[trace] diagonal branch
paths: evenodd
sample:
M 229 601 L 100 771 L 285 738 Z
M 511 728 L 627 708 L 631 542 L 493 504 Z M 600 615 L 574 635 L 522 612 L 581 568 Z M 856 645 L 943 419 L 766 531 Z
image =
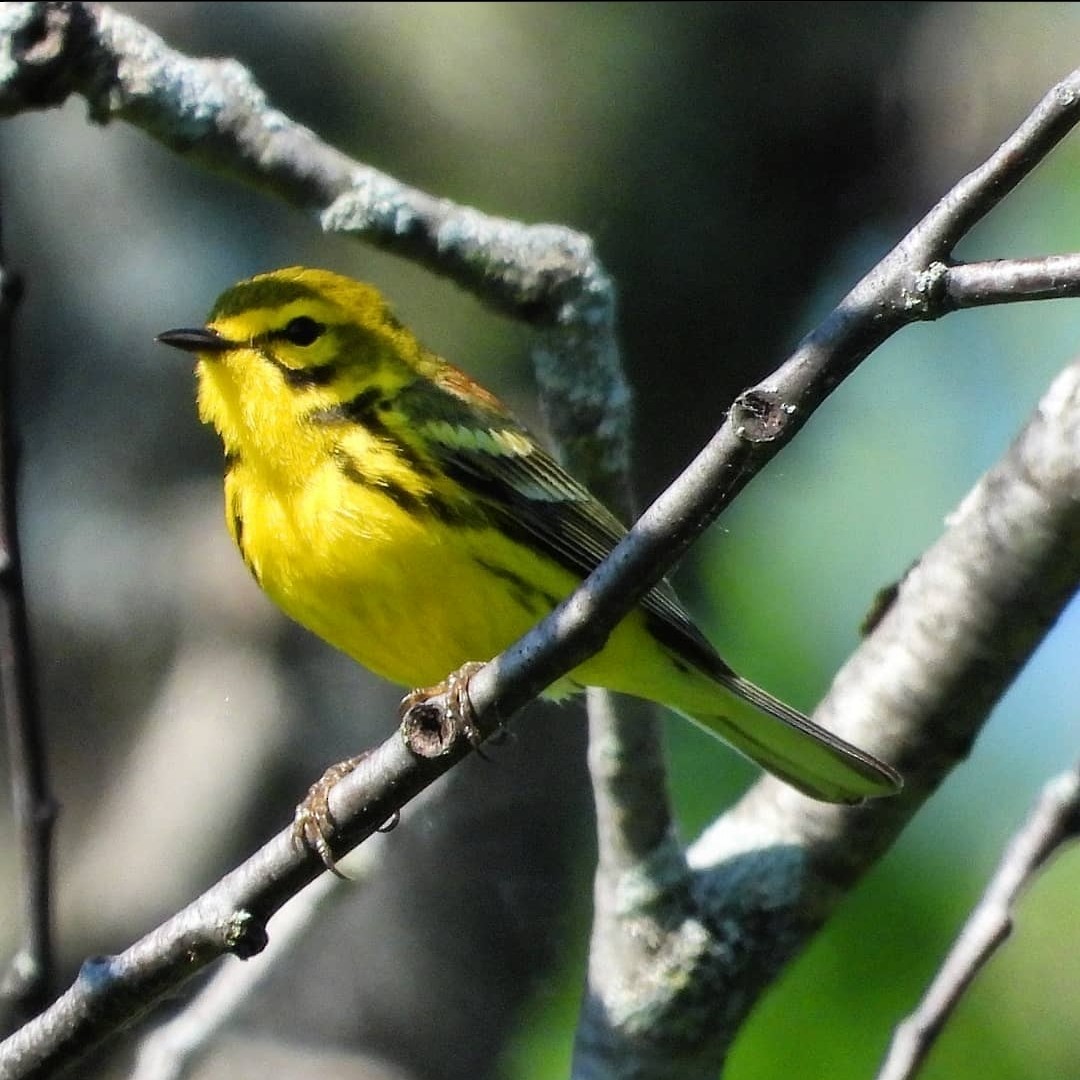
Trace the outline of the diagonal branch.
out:
M 953 528 L 905 583 L 896 602 L 835 686 L 827 707 L 847 715 L 866 682 L 861 667 L 879 673 L 868 714 L 884 727 L 884 738 L 911 782 L 905 796 L 860 810 L 814 804 L 775 781 L 764 780 L 694 846 L 696 917 L 685 911 L 669 926 L 660 955 L 672 977 L 659 986 L 639 973 L 634 983 L 671 995 L 666 1003 L 654 1000 L 648 1013 L 654 1021 L 667 1009 L 679 1010 L 703 977 L 715 992 L 718 973 L 763 982 L 799 948 L 859 875 L 885 847 L 968 746 L 987 709 L 1040 637 L 1040 627 L 1012 627 L 1004 659 L 988 654 L 986 639 L 1002 638 L 1001 627 L 1029 604 L 1048 625 L 1080 581 L 1080 548 L 1073 542 L 1080 522 L 1080 365 L 1073 366 L 1056 381 L 1026 432 L 1000 466 L 987 475 L 959 512 Z M 76 1059 L 225 951 L 248 956 L 263 948 L 267 918 L 322 869 L 311 855 L 298 853 L 287 830 L 184 911 L 118 956 L 88 962 L 75 985 L 50 1009 L 0 1046 L 0 1073 L 14 1079 L 50 1075 L 59 1065 Z M 388 816 L 469 751 L 462 739 L 434 759 L 415 757 L 396 734 L 332 790 L 330 797 L 342 851 L 372 833 Z M 954 632 L 963 637 L 971 627 L 986 627 L 957 658 L 931 641 L 909 647 L 908 622 L 923 617 L 927 594 L 939 597 L 933 626 L 951 626 L 960 611 L 969 616 Z M 587 1011 L 578 1054 L 597 1059 L 583 1075 L 620 1075 L 603 1071 L 612 1052 L 610 1014 L 598 1025 Z M 710 1028 L 711 1052 L 704 1057 L 698 1031 L 686 1048 L 711 1077 L 731 1031 L 709 1009 L 691 1014 Z M 668 1038 L 661 1038 L 655 1077 L 691 1075 Z M 754 997 L 744 981 L 738 995 L 715 994 L 715 1000 L 741 1017 Z M 989 564 L 970 577 L 972 537 L 981 537 Z M 752 911 L 764 937 L 749 936 L 741 918 Z M 620 1018 L 635 1021 L 643 1014 L 628 998 Z M 999 681 L 973 697 L 969 691 L 990 673 Z M 944 661 L 953 665 L 944 693 L 936 684 Z M 926 730 L 903 715 L 897 698 L 914 717 L 932 716 Z M 734 938 L 717 939 L 717 927 Z M 996 618 L 985 614 L 996 603 Z
M 281 911 L 274 925 L 274 936 L 261 956 L 245 963 L 231 962 L 220 967 L 194 998 L 178 1015 L 154 1030 L 141 1042 L 131 1080 L 182 1080 L 224 1027 L 230 1023 L 260 984 L 285 962 L 295 946 L 325 911 L 331 898 L 339 894 L 343 885 L 342 878 L 327 874 L 315 881 Z M 350 860 L 348 879 L 351 886 L 370 880 L 379 866 L 386 845 L 375 838 Z
M 0 116 L 58 105 L 74 94 L 83 95 L 95 122 L 123 120 L 137 126 L 180 155 L 268 191 L 314 217 L 324 231 L 344 233 L 409 258 L 453 279 L 492 307 L 537 326 L 533 357 L 545 420 L 563 460 L 608 504 L 627 513 L 633 505 L 629 484 L 631 396 L 624 377 L 615 336 L 615 291 L 587 236 L 559 225 L 528 225 L 492 216 L 419 191 L 344 154 L 274 108 L 249 71 L 235 61 L 194 59 L 172 49 L 146 27 L 104 5 L 77 3 L 10 3 L 0 8 Z M 658 728 L 652 718 L 638 717 L 635 725 L 649 729 L 627 733 L 637 752 L 618 755 L 648 806 L 665 806 L 667 799 Z M 608 712 L 614 731 L 626 726 Z
M 675 903 L 688 885 L 674 879 L 664 908 L 654 896 L 635 903 L 636 882 L 627 875 L 615 893 L 624 924 L 606 928 L 614 937 L 659 908 L 669 918 L 667 934 L 653 940 L 654 962 L 623 982 L 597 967 L 578 1040 L 578 1076 L 710 1077 L 717 1075 L 731 1041 L 758 995 L 822 924 L 860 875 L 883 853 L 952 767 L 965 757 L 986 717 L 1080 585 L 1080 361 L 1058 376 L 1017 441 L 956 509 L 945 533 L 906 577 L 888 611 L 838 675 L 815 717 L 841 734 L 874 732 L 874 749 L 900 769 L 906 781 L 902 795 L 855 809 L 816 803 L 767 776 L 689 848 L 692 903 Z
M 0 116 L 59 106 L 72 95 L 82 95 L 95 122 L 127 121 L 183 157 L 270 193 L 313 216 L 325 231 L 353 235 L 449 276 L 495 308 L 537 325 L 558 323 L 561 305 L 592 289 L 600 304 L 606 304 L 611 285 L 595 260 L 588 236 L 554 224 L 529 226 L 488 215 L 420 191 L 347 156 L 272 106 L 250 72 L 234 59 L 194 59 L 168 47 L 160 37 L 130 17 L 102 4 L 68 2 L 60 3 L 7 3 L 0 17 Z
M 913 1077 L 968 987 L 1012 931 L 1013 909 L 1020 895 L 1052 856 L 1080 836 L 1080 766 L 1055 778 L 1045 786 L 1033 810 L 1007 848 L 983 896 L 972 913 L 916 1010 L 898 1027 L 877 1080 L 909 1080 Z
M 831 725 L 908 769 L 909 787 L 904 798 L 860 811 L 818 807 L 765 780 L 694 849 L 695 877 L 671 863 L 646 877 L 662 886 L 666 913 L 639 959 L 656 964 L 636 969 L 645 984 L 664 974 L 680 993 L 714 1001 L 716 967 L 700 960 L 734 960 L 749 982 L 738 1006 L 747 1009 L 766 977 L 795 952 L 969 746 L 988 709 L 1080 579 L 1074 558 L 1061 558 L 1061 538 L 1076 536 L 1076 370 L 1072 370 L 1045 399 L 1045 437 L 1059 482 L 1034 492 L 1048 507 L 1026 568 L 1046 571 L 1046 591 L 1033 610 L 999 587 L 1003 578 L 981 574 L 964 545 L 919 569 L 828 700 L 843 720 Z M 230 62 L 189 61 L 110 9 L 80 4 L 10 4 L 0 16 L 7 63 L 0 65 L 0 110 L 10 113 L 85 94 L 95 119 L 125 118 L 200 161 L 256 182 L 317 215 L 324 228 L 348 231 L 450 274 L 496 306 L 542 324 L 560 370 L 579 344 L 601 373 L 595 382 L 616 392 L 593 397 L 582 415 L 606 418 L 625 409 L 625 388 L 603 372 L 614 356 L 611 288 L 585 237 L 549 226 L 519 227 L 424 195 L 348 159 L 270 108 L 245 70 Z M 1052 149 L 1079 116 L 1076 72 L 1051 92 L 1003 149 L 956 187 L 843 301 L 767 381 L 739 396 L 719 431 L 679 480 L 648 510 L 608 561 L 552 616 L 472 679 L 469 693 L 486 732 L 603 644 L 609 630 L 871 351 L 904 325 L 949 311 L 948 258 L 955 242 Z M 82 1052 L 223 951 L 256 952 L 269 914 L 318 871 L 281 836 L 194 905 L 119 957 L 93 963 L 55 1007 L 0 1048 L 0 1063 L 25 1076 Z M 357 842 L 468 751 L 457 740 L 435 759 L 417 758 L 394 736 L 333 791 L 330 809 L 342 824 L 341 848 Z M 593 981 L 577 1059 L 583 1075 L 610 1075 L 651 1036 L 626 988 Z M 926 566 L 973 588 L 939 589 L 938 626 L 969 625 L 984 614 L 994 628 L 997 608 L 971 602 L 996 598 L 1016 629 L 1004 647 L 975 655 L 959 650 L 956 671 L 942 672 L 942 643 L 918 633 L 919 606 L 940 583 Z M 656 1028 L 671 1074 L 713 1073 L 731 1028 L 716 1024 L 715 1004 L 693 1010 L 673 1053 L 671 1032 Z M 1062 282 L 1061 263 L 1025 261 L 1014 277 L 1028 293 L 1019 297 L 1006 286 L 1007 264 L 986 264 L 998 277 L 988 291 L 964 293 L 961 267 L 957 295 L 1005 300 L 1077 293 L 1077 280 Z M 918 757 L 959 679 L 977 677 L 987 689 L 955 717 L 940 748 Z M 732 943 L 717 932 L 732 905 L 749 922 L 766 910 L 783 931 L 767 943 L 745 935 Z M 608 932 L 616 950 L 641 926 L 631 902 L 594 928 L 594 946 Z M 624 436 L 617 425 L 595 424 L 602 437 L 583 456 L 606 467 Z M 1022 496 L 1006 469 L 984 493 L 989 507 L 1003 494 Z M 987 520 L 1031 539 L 1023 520 L 996 513 Z M 847 709 L 863 685 L 871 688 L 874 708 Z M 730 890 L 739 874 L 769 889 Z M 610 486 L 603 471 L 588 478 L 598 489 Z M 895 684 L 875 684 L 874 671 Z

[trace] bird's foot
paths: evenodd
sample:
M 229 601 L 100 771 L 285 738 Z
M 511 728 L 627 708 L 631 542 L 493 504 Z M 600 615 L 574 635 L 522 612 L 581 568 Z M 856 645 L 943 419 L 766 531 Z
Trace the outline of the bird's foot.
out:
M 320 858 L 325 867 L 340 878 L 347 879 L 337 867 L 330 844 L 336 825 L 329 803 L 330 793 L 336 784 L 355 769 L 372 752 L 368 750 L 330 766 L 318 781 L 313 784 L 295 811 L 292 828 L 293 843 L 299 850 L 313 850 Z M 396 826 L 400 817 L 397 810 L 377 830 L 386 833 Z

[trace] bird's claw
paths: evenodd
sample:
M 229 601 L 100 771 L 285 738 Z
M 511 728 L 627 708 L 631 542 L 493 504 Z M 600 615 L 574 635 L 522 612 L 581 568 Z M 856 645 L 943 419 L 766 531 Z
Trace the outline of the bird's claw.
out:
M 330 844 L 336 825 L 329 803 L 330 792 L 337 783 L 355 769 L 372 751 L 365 751 L 360 754 L 337 763 L 326 770 L 320 779 L 311 786 L 307 794 L 295 810 L 292 828 L 293 844 L 300 850 L 314 851 L 328 870 L 340 878 L 347 879 L 338 869 Z M 399 822 L 399 812 L 395 810 L 377 831 L 388 832 Z

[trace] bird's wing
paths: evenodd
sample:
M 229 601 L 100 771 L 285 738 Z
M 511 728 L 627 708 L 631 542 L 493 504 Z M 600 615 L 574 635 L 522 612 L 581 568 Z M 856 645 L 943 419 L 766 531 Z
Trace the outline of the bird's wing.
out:
M 416 391 L 425 394 L 424 408 L 410 410 L 417 419 L 427 447 L 448 475 L 483 500 L 507 534 L 549 557 L 576 575 L 586 577 L 626 534 L 626 527 L 562 466 L 495 401 L 478 409 L 476 399 L 458 401 L 452 390 L 435 403 L 427 396 L 440 390 L 420 383 Z M 647 592 L 641 602 L 653 634 L 669 648 L 712 675 L 730 671 L 690 619 L 667 581 L 662 581 Z

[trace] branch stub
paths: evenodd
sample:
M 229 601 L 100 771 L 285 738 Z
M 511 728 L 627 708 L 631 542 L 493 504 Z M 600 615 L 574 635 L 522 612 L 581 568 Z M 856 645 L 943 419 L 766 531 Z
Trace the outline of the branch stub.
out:
M 773 442 L 783 433 L 796 409 L 794 405 L 787 403 L 774 391 L 752 388 L 739 395 L 731 408 L 731 419 L 735 433 L 740 439 L 756 444 Z

